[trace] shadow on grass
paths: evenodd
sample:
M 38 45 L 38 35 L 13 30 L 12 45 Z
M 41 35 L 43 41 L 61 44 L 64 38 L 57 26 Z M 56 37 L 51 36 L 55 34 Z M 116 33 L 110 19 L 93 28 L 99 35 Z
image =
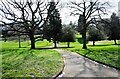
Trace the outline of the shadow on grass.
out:
M 56 49 L 53 47 L 45 47 L 47 48 L 43 47 L 44 48 L 40 47 L 42 48 L 35 48 L 35 50 L 43 50 L 47 49 L 45 50 L 50 49 Z
M 80 49 L 77 48 L 72 50 L 74 52 L 76 52 L 80 54 L 85 56 L 90 55 L 90 54 L 95 52 L 95 50 L 87 49 Z
M 75 48 L 73 46 L 71 47 L 57 47 L 60 48 Z
M 83 39 L 81 38 L 77 38 L 77 41 L 81 44 L 83 44 Z
M 86 55 L 93 53 L 93 50 L 87 49 L 86 48 L 87 52 L 83 55 L 87 56 Z
M 97 52 L 99 56 L 99 54 L 104 55 L 104 57 L 105 57 L 110 54 L 114 54 L 117 55 L 115 54 L 119 55 L 118 51 L 116 50 L 112 50 L 100 49 L 95 50 L 97 49 L 85 49 L 85 53 L 84 54 L 85 56 L 92 55 L 98 55 L 96 54 Z
M 102 52 L 102 56 L 104 53 L 106 57 L 106 54 L 112 53 L 110 54 L 116 53 L 112 51 L 108 51 L 103 49 L 99 50 L 87 49 L 86 48 L 86 53 L 84 54 L 85 56 L 90 55 L 94 55 L 92 54 L 96 55 L 93 53 L 98 52 Z
M 22 48 L 28 48 L 26 47 L 19 47 Z
M 77 41 L 81 44 L 83 44 L 83 38 L 77 38 Z M 88 41 L 85 42 L 88 44 Z
M 94 45 L 87 45 L 90 46 L 96 47 L 95 46 L 97 47 L 102 46 L 109 46 L 116 45 L 120 45 L 120 44 L 107 44 L 105 45 L 98 45 L 92 46 Z
M 93 46 L 93 47 L 98 46 L 98 47 L 101 46 L 111 46 L 113 44 L 109 45 L 111 44 L 107 45 L 94 45 L 96 46 L 90 45 L 87 46 Z
M 65 48 L 75 48 L 73 47 L 56 47 L 58 48 L 50 47 L 42 47 L 38 48 L 35 48 L 35 50 L 43 50 L 47 49 L 45 50 L 50 49 L 54 49 Z

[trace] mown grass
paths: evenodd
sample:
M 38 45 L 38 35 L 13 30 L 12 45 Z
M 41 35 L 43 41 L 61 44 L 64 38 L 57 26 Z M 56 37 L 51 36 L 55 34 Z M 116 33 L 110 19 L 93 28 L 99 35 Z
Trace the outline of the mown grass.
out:
M 38 41 L 34 44 L 36 44 L 36 48 L 42 47 L 51 46 L 53 43 L 46 40 L 42 40 L 44 41 Z
M 2 77 L 33 77 L 31 76 L 35 75 L 35 77 L 51 77 L 55 75 L 60 71 L 62 64 L 63 64 L 61 55 L 57 52 L 55 50 L 47 49 L 49 50 L 42 49 L 38 49 L 32 50 L 31 51 L 29 47 L 26 47 L 27 45 L 27 43 L 25 42 L 22 43 L 22 46 L 24 47 L 25 45 L 26 48 L 22 48 L 18 48 L 18 42 L 10 41 L 12 42 L 8 41 L 10 42 L 2 42 L 2 54 L 1 52 L 2 58 Z M 45 45 L 46 45 L 46 41 L 44 41 L 37 43 L 36 47 L 41 47 Z
M 5 42 L 1 41 L 2 45 L 2 48 L 19 48 L 19 42 L 15 40 L 13 41 L 7 41 Z M 44 47 L 52 45 L 52 42 L 48 42 L 47 40 L 42 40 L 44 41 L 39 41 L 35 42 L 36 49 L 37 48 Z M 22 41 L 20 42 L 21 48 L 30 48 L 30 41 L 28 40 L 26 41 Z
M 89 49 L 82 49 L 82 44 L 80 44 L 80 43 L 76 41 L 75 43 L 71 43 L 71 48 L 64 48 L 71 51 L 76 52 L 85 56 L 89 57 L 90 58 L 106 64 L 116 67 L 120 69 L 120 61 L 119 57 L 120 59 L 119 55 L 120 57 L 119 50 L 119 46 L 118 45 L 114 45 L 114 42 L 112 41 L 98 41 L 96 42 L 96 46 L 92 46 L 92 42 L 90 42 L 87 44 L 88 48 Z

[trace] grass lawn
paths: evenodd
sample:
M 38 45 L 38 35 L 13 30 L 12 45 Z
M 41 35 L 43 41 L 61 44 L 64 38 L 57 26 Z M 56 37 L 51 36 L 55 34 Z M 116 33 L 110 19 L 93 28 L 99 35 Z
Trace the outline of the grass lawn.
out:
M 88 42 L 87 47 L 88 45 L 88 49 L 82 49 L 82 44 L 81 44 L 78 42 L 71 43 L 71 48 L 65 48 L 65 49 L 76 52 L 80 54 L 84 55 L 90 58 L 101 62 L 112 66 L 116 67 L 120 69 L 120 60 L 118 56 L 120 56 L 119 51 L 118 53 L 118 48 L 119 46 L 118 45 L 114 45 L 114 41 L 98 41 L 97 43 L 96 41 L 96 46 L 92 46 L 92 42 Z M 62 48 L 63 43 L 61 46 Z
M 19 48 L 19 42 L 15 40 L 14 41 L 0 42 L 1 44 L 2 42 L 2 48 Z M 37 48 L 44 47 L 52 45 L 52 42 L 49 42 L 46 40 L 42 41 L 39 41 L 35 42 L 36 49 Z M 30 48 L 30 41 L 26 40 L 28 41 L 22 41 L 20 42 L 21 46 L 21 48 Z
M 30 50 L 28 45 L 27 42 L 22 42 L 22 47 L 27 47 L 25 48 L 18 48 L 18 42 L 10 41 L 8 42 L 2 42 L 2 55 L 1 53 L 2 61 L 2 77 L 32 77 L 32 75 L 35 75 L 37 77 L 51 77 L 55 75 L 61 70 L 62 64 L 63 64 L 61 55 L 56 51 L 54 50 L 49 49 L 47 50 L 43 49 L 39 50 L 41 49 Z M 41 47 L 46 45 L 47 43 L 47 45 L 51 44 L 45 41 L 42 41 L 42 44 L 41 42 L 37 43 L 36 47 Z

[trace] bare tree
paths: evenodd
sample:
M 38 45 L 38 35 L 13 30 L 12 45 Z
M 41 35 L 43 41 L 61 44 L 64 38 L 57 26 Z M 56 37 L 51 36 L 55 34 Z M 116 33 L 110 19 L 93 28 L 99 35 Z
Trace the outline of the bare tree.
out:
M 47 9 L 47 5 L 41 0 L 1 0 L 0 9 L 0 16 L 4 19 L 1 21 L 4 25 L 8 25 L 13 29 L 11 30 L 26 34 L 28 35 L 31 41 L 31 49 L 35 49 L 35 39 L 34 37 L 36 30 L 40 28 L 44 25 L 46 16 L 45 13 Z
M 76 2 L 70 2 L 72 3 L 68 6 L 70 7 L 72 11 L 71 14 L 76 15 L 80 16 L 79 17 L 78 24 L 79 31 L 82 35 L 83 41 L 83 49 L 87 49 L 86 42 L 86 36 L 87 28 L 90 24 L 95 22 L 96 19 L 101 18 L 102 15 L 106 14 L 106 3 L 108 6 L 108 3 L 107 2 L 103 3 L 99 2 L 99 0 L 97 0 L 91 1 L 93 0 L 89 1 L 87 0 L 83 0 L 78 3 Z

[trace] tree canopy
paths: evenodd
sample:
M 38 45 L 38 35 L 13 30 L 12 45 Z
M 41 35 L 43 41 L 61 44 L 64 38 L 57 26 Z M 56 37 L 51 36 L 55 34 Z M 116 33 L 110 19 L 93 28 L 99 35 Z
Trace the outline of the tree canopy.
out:
M 70 46 L 70 42 L 75 42 L 75 30 L 74 30 L 72 25 L 70 24 L 68 25 L 63 25 L 62 32 L 62 37 L 60 41 L 63 42 L 67 42 L 68 44 L 68 48 Z
M 116 45 L 118 43 L 115 41 L 120 39 L 120 21 L 118 15 L 117 17 L 115 13 L 113 13 L 110 18 L 110 22 L 111 20 L 109 28 L 110 32 L 108 40 L 109 39 L 110 40 L 114 40 Z
M 106 35 L 103 30 L 97 28 L 97 27 L 93 25 L 89 28 L 88 33 L 88 35 L 87 40 L 92 41 L 93 41 L 93 46 L 95 46 L 95 41 L 105 40 L 107 36 Z
M 56 7 L 57 3 L 56 3 L 53 1 L 52 0 L 49 4 L 49 9 L 47 13 L 48 13 L 48 18 L 46 23 L 44 27 L 43 28 L 43 37 L 48 40 L 51 41 L 52 40 L 54 44 L 55 49 L 57 46 L 57 44 L 56 43 L 60 41 L 61 36 L 62 32 L 62 25 L 61 21 L 62 23 L 60 16 L 60 14 L 57 8 Z

